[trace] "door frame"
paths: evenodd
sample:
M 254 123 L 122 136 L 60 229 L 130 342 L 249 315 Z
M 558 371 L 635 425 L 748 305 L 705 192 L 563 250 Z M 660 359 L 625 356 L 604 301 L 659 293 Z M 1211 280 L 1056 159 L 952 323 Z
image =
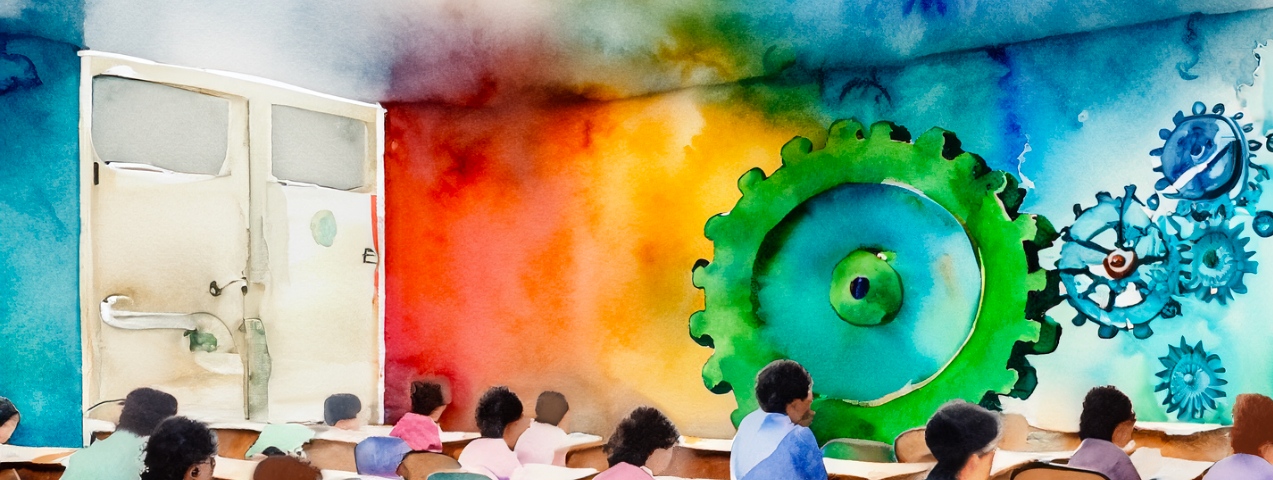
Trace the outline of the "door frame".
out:
M 247 100 L 246 114 L 242 119 L 230 118 L 230 129 L 243 128 L 247 131 L 249 176 L 248 196 L 262 192 L 272 175 L 270 166 L 271 106 L 280 105 L 357 119 L 368 124 L 367 153 L 374 161 L 366 163 L 364 178 L 371 179 L 366 185 L 350 192 L 371 194 L 376 199 L 374 225 L 378 263 L 376 268 L 377 288 L 376 292 L 379 377 L 376 402 L 379 406 L 370 418 L 377 423 L 384 422 L 384 384 L 385 362 L 384 324 L 385 307 L 384 196 L 384 130 L 386 110 L 379 105 L 341 98 L 270 80 L 243 74 L 162 64 L 138 58 L 103 52 L 87 50 L 78 53 L 81 58 L 79 143 L 80 147 L 80 315 L 82 403 L 81 414 L 84 418 L 97 395 L 95 337 L 101 323 L 98 300 L 93 291 L 95 268 L 92 221 L 94 215 L 93 190 L 95 183 L 95 168 L 108 168 L 97 155 L 92 140 L 93 77 L 107 75 L 152 82 L 214 95 L 225 95 Z M 252 226 L 261 224 L 263 217 L 263 201 L 249 201 L 249 261 L 244 270 L 250 278 L 266 270 L 264 232 Z

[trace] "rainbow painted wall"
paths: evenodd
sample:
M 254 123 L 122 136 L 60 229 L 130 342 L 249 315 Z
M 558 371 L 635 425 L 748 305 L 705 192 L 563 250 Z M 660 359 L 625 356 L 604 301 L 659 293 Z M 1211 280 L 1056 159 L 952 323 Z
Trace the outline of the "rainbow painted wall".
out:
M 878 121 L 904 126 L 912 143 L 935 127 L 950 132 L 991 171 L 1012 176 L 1024 195 L 1009 215 L 1045 219 L 1057 235 L 1029 267 L 1057 271 L 1037 292 L 1052 293 L 1040 314 L 1061 328 L 1055 349 L 1029 356 L 1027 365 L 966 351 L 980 367 L 1015 382 L 1032 374 L 1031 390 L 991 397 L 1005 410 L 1024 414 L 1040 427 L 1074 429 L 1082 394 L 1093 385 L 1114 384 L 1129 394 L 1141 419 L 1226 423 L 1237 392 L 1273 393 L 1273 354 L 1269 353 L 1268 299 L 1273 225 L 1259 167 L 1273 157 L 1265 134 L 1273 130 L 1266 47 L 1273 38 L 1273 9 L 1265 2 L 1175 2 L 1082 4 L 889 0 L 850 2 L 470 2 L 465 4 L 306 2 L 272 2 L 228 8 L 157 0 L 142 2 L 59 2 L 0 11 L 1 55 L 47 50 L 56 60 L 37 65 L 46 84 L 0 93 L 0 104 L 26 123 L 0 119 L 0 146 L 26 145 L 28 123 L 64 134 L 4 165 L 0 193 L 0 268 L 16 281 L 0 306 L 0 394 L 40 406 L 14 439 L 27 444 L 76 444 L 79 407 L 77 291 L 73 288 L 78 232 L 57 227 L 76 221 L 73 170 L 76 126 L 63 118 L 75 108 L 74 48 L 88 48 L 181 65 L 248 73 L 354 99 L 379 102 L 388 110 L 385 143 L 385 401 L 389 422 L 408 410 L 407 383 L 436 376 L 450 381 L 454 401 L 442 420 L 448 430 L 472 430 L 474 402 L 489 385 L 508 385 L 528 402 L 544 389 L 562 390 L 571 401 L 575 429 L 604 434 L 627 409 L 643 403 L 661 408 L 690 436 L 729 437 L 737 399 L 703 377 L 713 344 L 691 330 L 691 316 L 709 306 L 694 269 L 730 263 L 704 231 L 709 219 L 739 207 L 741 178 L 754 167 L 771 177 L 784 165 L 784 144 L 803 136 L 814 153 L 837 144 L 828 129 L 841 118 L 861 122 L 864 142 Z M 1167 210 L 1167 189 L 1191 188 L 1189 181 L 1155 169 L 1184 119 L 1208 115 L 1235 118 L 1255 150 L 1230 201 L 1248 211 L 1210 238 L 1186 227 L 1173 237 L 1192 246 L 1169 269 L 1189 280 L 1145 280 L 1143 291 L 1098 305 L 1114 309 L 1158 301 L 1145 312 L 1122 311 L 1118 326 L 1106 328 L 1058 271 L 1066 245 L 1094 241 L 1074 232 L 1083 214 L 1129 198 L 1127 186 L 1163 232 L 1167 221 L 1202 223 L 1200 210 Z M 1173 385 L 1177 365 L 1197 367 L 1210 384 Z M 891 367 L 882 355 L 878 365 L 855 364 L 836 373 L 847 378 Z M 56 260 L 54 265 L 32 261 L 33 239 Z M 1043 342 L 1042 327 L 1031 327 L 1022 341 Z M 1196 268 L 1235 267 L 1241 275 Z M 1071 267 L 1070 277 L 1102 270 Z

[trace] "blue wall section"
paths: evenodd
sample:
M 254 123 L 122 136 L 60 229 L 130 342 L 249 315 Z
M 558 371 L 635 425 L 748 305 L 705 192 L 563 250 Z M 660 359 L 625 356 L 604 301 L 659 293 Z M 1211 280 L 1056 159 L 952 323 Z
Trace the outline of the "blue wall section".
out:
M 10 443 L 37 446 L 79 446 L 81 442 L 81 347 L 78 290 L 80 213 L 78 158 L 78 103 L 79 63 L 76 45 L 37 37 L 0 34 L 0 258 L 0 395 L 12 399 L 21 413 L 21 422 Z

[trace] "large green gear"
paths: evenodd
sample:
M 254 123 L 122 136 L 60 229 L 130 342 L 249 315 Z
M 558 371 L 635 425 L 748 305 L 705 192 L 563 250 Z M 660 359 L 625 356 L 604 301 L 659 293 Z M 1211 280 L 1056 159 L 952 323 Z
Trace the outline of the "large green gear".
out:
M 758 167 L 743 174 L 738 183 L 742 197 L 730 212 L 709 218 L 704 231 L 715 247 L 714 261 L 700 260 L 693 269 L 693 284 L 705 292 L 705 309 L 690 316 L 690 336 L 715 351 L 703 368 L 704 384 L 715 394 L 734 393 L 739 408 L 731 414 L 735 425 L 758 406 L 754 393 L 756 373 L 776 358 L 794 358 L 813 374 L 816 417 L 812 428 L 821 443 L 834 438 L 857 438 L 891 442 L 898 433 L 920 425 L 944 402 L 958 398 L 997 408 L 999 395 L 1027 398 L 1038 382 L 1024 355 L 1051 353 L 1059 340 L 1060 327 L 1043 313 L 1060 301 L 1055 274 L 1039 267 L 1036 252 L 1051 245 L 1058 235 L 1046 218 L 1017 213 L 1025 194 L 1011 175 L 989 169 L 978 156 L 963 152 L 954 134 L 934 128 L 912 144 L 907 130 L 884 121 L 866 131 L 859 122 L 841 120 L 831 125 L 825 149 L 814 151 L 812 141 L 798 136 L 782 147 L 783 165 L 767 178 Z M 932 334 L 946 354 L 891 350 L 890 343 L 862 343 L 885 329 L 909 329 L 916 323 L 958 333 L 954 337 Z M 931 276 L 907 273 L 907 256 L 918 256 L 962 273 L 950 285 L 978 286 L 969 278 L 981 275 L 979 292 L 943 299 Z M 878 374 L 907 363 L 910 357 L 942 363 L 935 369 L 925 363 L 897 378 L 918 378 L 894 390 L 895 384 L 874 387 Z M 966 328 L 956 314 L 953 327 L 929 305 L 943 300 L 953 305 L 972 297 Z M 872 213 L 856 202 L 894 202 L 909 206 L 888 208 L 883 220 L 868 220 Z M 907 231 L 906 214 L 945 229 L 933 235 Z M 881 239 L 855 238 L 870 230 L 851 223 L 875 221 L 871 225 L 892 232 Z M 904 331 L 905 342 L 927 343 L 922 332 Z M 810 308 L 820 320 L 806 322 L 800 308 Z M 914 243 L 952 251 L 916 252 Z M 958 265 L 964 257 L 972 259 L 971 269 Z M 955 228 L 940 227 L 948 216 Z M 802 230 L 801 222 L 821 222 Z M 905 243 L 897 253 L 889 243 Z M 860 343 L 864 352 L 851 351 Z

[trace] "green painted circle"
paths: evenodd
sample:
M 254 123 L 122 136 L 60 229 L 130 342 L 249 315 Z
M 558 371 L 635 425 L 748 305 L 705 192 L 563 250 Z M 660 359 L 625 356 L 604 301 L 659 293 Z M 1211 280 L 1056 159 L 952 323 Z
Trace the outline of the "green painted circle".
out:
M 903 298 L 900 276 L 885 259 L 889 257 L 885 254 L 866 250 L 855 250 L 837 264 L 833 273 L 830 289 L 830 302 L 840 318 L 848 323 L 859 326 L 873 326 L 885 324 L 891 321 L 901 308 Z
M 323 210 L 316 213 L 312 218 L 310 224 L 311 233 L 315 242 L 325 247 L 332 247 L 337 231 L 337 225 L 333 213 L 329 210 Z

